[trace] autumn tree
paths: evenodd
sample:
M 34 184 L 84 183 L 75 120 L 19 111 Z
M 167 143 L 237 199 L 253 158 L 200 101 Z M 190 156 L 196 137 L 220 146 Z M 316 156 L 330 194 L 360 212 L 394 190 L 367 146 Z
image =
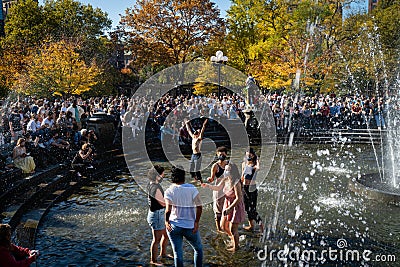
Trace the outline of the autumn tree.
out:
M 301 73 L 301 89 L 313 91 L 328 91 L 337 81 L 332 72 L 332 67 L 340 58 L 337 52 L 338 47 L 354 39 L 357 34 L 354 30 L 350 32 L 344 27 L 343 16 L 343 5 L 358 1 L 348 0 L 302 1 L 298 0 L 294 1 L 276 0 L 271 1 L 251 0 L 234 0 L 228 14 L 229 33 L 227 38 L 228 56 L 237 59 L 230 62 L 233 66 L 238 67 L 243 71 L 251 72 L 262 87 L 273 90 L 294 90 L 293 81 L 297 72 Z
M 0 97 L 6 97 L 10 89 L 16 81 L 16 74 L 20 72 L 20 67 L 24 61 L 23 53 L 19 50 L 11 50 L 8 45 L 0 41 Z
M 211 63 L 207 64 L 203 64 L 205 65 L 203 67 L 199 69 L 199 73 L 197 77 L 193 86 L 194 92 L 193 90 L 193 94 L 207 96 L 218 92 L 218 85 L 207 82 L 207 80 L 216 80 L 218 75 L 218 71 L 222 71 L 216 69 L 220 67 L 218 65 L 220 63 L 210 65 Z
M 293 17 L 293 11 L 300 1 L 286 1 L 282 0 L 268 1 L 254 0 L 256 1 L 242 0 L 235 0 L 228 12 L 227 22 L 229 26 L 229 32 L 227 37 L 228 53 L 229 58 L 234 58 L 229 64 L 253 75 L 262 87 L 272 89 L 279 89 L 290 86 L 292 75 L 296 70 L 299 60 L 300 51 L 297 47 L 293 45 L 291 33 L 293 29 L 294 22 Z
M 156 70 L 176 64 L 187 62 L 199 57 L 203 57 L 203 52 L 210 40 L 225 35 L 225 28 L 223 20 L 219 17 L 220 13 L 215 4 L 207 0 L 203 1 L 199 0 L 188 1 L 182 0 L 175 1 L 171 0 L 138 0 L 133 7 L 126 10 L 126 15 L 122 17 L 121 22 L 125 29 L 126 33 L 127 48 L 132 52 L 133 58 L 132 65 L 139 70 L 150 66 Z
M 69 40 L 79 44 L 80 48 L 79 52 L 88 64 L 95 58 L 100 57 L 103 43 L 99 37 L 103 36 L 105 31 L 111 28 L 111 21 L 105 12 L 98 8 L 94 8 L 91 4 L 85 5 L 75 0 L 45 0 L 43 7 L 43 32 L 47 38 L 50 38 L 55 41 L 65 40 Z
M 37 4 L 37 3 L 32 0 L 28 0 L 26 1 L 18 1 L 12 6 L 8 15 L 5 28 L 6 37 L 0 38 L 0 86 L 2 89 L 3 95 L 6 95 L 16 81 L 17 74 L 24 70 L 26 62 L 26 58 L 29 54 L 39 42 L 41 39 L 41 26 L 42 18 L 40 9 Z
M 343 93 L 357 92 L 363 94 L 386 95 L 388 91 L 392 88 L 397 79 L 396 75 L 398 72 L 399 38 L 400 26 L 397 17 L 399 7 L 399 1 L 379 1 L 378 7 L 371 13 L 357 13 L 345 18 L 341 27 L 337 27 L 335 34 L 331 36 L 330 42 L 332 43 L 333 51 L 336 55 L 336 59 L 330 63 L 331 73 L 324 80 L 330 79 Z
M 35 54 L 50 42 L 57 42 L 65 40 L 76 44 L 75 52 L 79 53 L 81 59 L 89 66 L 93 61 L 100 67 L 105 69 L 110 68 L 110 58 L 106 57 L 111 54 L 106 50 L 110 47 L 104 40 L 103 31 L 110 28 L 111 22 L 103 11 L 90 5 L 84 5 L 77 1 L 71 0 L 46 0 L 43 6 L 32 0 L 27 0 L 14 3 L 7 18 L 5 29 L 6 34 L 4 38 L 0 38 L 0 86 L 6 90 L 13 88 L 25 88 L 26 79 L 20 80 L 21 76 L 26 78 L 28 63 L 31 57 L 36 57 Z M 98 76 L 99 80 L 99 84 L 107 85 L 108 77 L 104 77 Z
M 54 95 L 60 95 L 64 96 L 75 95 L 80 95 L 89 90 L 98 83 L 97 76 L 102 74 L 95 64 L 88 66 L 76 51 L 77 47 L 72 42 L 60 41 L 55 43 L 51 43 L 44 45 L 40 51 L 32 56 L 28 64 L 26 73 L 19 75 L 19 81 L 17 91 L 30 95 L 44 96 L 48 97 Z

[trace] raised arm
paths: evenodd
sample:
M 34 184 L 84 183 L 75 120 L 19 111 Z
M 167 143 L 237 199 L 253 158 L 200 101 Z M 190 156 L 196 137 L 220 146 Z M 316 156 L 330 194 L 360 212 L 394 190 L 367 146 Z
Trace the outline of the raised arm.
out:
M 191 128 L 189 124 L 190 124 L 189 121 L 190 120 L 184 119 L 184 122 L 189 135 L 190 135 L 191 138 L 193 138 L 193 135 L 194 137 L 192 130 L 191 132 Z
M 260 167 L 258 166 L 260 166 L 259 159 L 257 159 L 256 164 L 254 167 L 255 170 L 258 171 Z
M 208 119 L 206 119 L 203 124 L 200 134 L 200 137 L 202 140 L 204 132 L 206 127 L 206 125 L 208 121 Z
M 80 150 L 79 153 L 80 157 L 85 160 L 85 159 L 89 158 L 92 152 L 92 150 L 93 149 L 89 148 L 87 153 L 85 155 L 84 151 Z

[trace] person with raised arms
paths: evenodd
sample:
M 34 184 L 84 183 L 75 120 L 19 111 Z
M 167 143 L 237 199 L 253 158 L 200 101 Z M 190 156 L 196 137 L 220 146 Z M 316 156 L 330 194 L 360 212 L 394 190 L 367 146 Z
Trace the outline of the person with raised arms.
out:
M 193 133 L 192 131 L 189 120 L 185 119 L 184 121 L 188 132 L 190 136 L 192 139 L 192 154 L 190 162 L 190 172 L 193 179 L 197 181 L 202 182 L 201 169 L 201 164 L 202 160 L 201 153 L 201 147 L 204 133 L 208 119 L 205 119 L 202 126 L 201 130 L 196 129 Z

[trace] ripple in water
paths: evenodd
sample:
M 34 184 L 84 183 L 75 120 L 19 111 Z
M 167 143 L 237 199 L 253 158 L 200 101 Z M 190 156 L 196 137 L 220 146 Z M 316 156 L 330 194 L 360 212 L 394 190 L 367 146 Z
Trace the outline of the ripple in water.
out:
M 134 182 L 125 184 L 111 183 L 97 183 L 92 186 L 82 188 L 80 193 L 72 196 L 65 202 L 60 203 L 53 208 L 47 216 L 38 234 L 36 248 L 42 252 L 37 264 L 41 266 L 85 266 L 89 267 L 96 266 L 147 266 L 150 258 L 149 250 L 152 237 L 151 231 L 146 220 L 148 208 L 146 196 Z M 254 266 L 259 265 L 259 261 L 255 257 L 254 249 L 261 246 L 257 234 L 240 232 L 240 242 L 242 249 L 240 253 L 234 255 L 225 249 L 228 238 L 226 235 L 218 235 L 215 230 L 213 214 L 211 205 L 204 205 L 200 228 L 203 242 L 206 265 L 215 266 L 232 266 L 236 264 L 243 267 L 247 264 Z M 192 265 L 193 252 L 188 244 L 185 248 L 185 265 Z M 167 266 L 173 265 L 173 261 L 167 261 Z M 172 254 L 172 250 L 169 245 L 168 252 Z

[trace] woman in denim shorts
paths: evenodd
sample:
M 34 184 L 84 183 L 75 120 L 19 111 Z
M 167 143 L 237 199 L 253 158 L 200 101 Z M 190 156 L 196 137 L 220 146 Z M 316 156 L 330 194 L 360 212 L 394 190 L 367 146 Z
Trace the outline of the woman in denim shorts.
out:
M 147 188 L 149 209 L 148 213 L 147 220 L 152 230 L 153 239 L 151 245 L 150 251 L 151 255 L 151 259 L 150 264 L 157 265 L 161 265 L 161 263 L 157 262 L 158 247 L 161 243 L 160 257 L 163 258 L 167 257 L 166 251 L 166 247 L 168 243 L 168 238 L 165 227 L 165 210 L 164 193 L 163 189 L 160 184 L 164 176 L 164 168 L 160 166 L 155 165 L 148 173 L 149 182 Z

